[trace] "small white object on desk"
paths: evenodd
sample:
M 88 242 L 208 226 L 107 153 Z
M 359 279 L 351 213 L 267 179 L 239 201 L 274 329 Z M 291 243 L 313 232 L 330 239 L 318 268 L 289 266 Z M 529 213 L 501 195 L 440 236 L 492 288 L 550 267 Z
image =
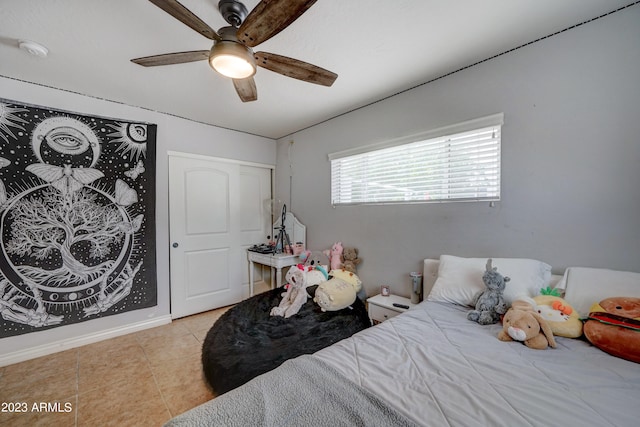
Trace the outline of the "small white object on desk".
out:
M 273 267 L 276 269 L 276 280 L 277 287 L 282 286 L 282 268 L 289 267 L 301 263 L 297 255 L 285 254 L 264 254 L 256 252 L 248 251 L 247 252 L 249 263 L 250 296 L 254 296 L 254 263 L 270 266 L 273 274 Z M 273 278 L 275 276 L 271 273 L 271 288 L 274 289 L 274 282 Z
M 384 296 L 379 294 L 367 299 L 368 305 L 368 314 L 373 325 L 380 323 L 391 318 L 416 306 L 416 304 L 412 304 L 409 298 L 402 297 L 397 295 Z M 407 308 L 396 306 L 398 305 L 409 307 Z

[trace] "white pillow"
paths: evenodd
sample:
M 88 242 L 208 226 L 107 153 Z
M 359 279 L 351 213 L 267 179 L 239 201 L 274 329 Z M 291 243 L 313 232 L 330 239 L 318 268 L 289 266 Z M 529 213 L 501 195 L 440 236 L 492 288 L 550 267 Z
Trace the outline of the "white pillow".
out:
M 438 277 L 432 289 L 427 298 L 430 301 L 447 302 L 465 306 L 472 306 L 474 296 L 486 288 L 482 280 L 488 258 L 464 258 L 448 255 L 441 255 L 438 273 Z M 540 289 L 549 286 L 551 279 L 551 266 L 543 262 L 529 259 L 503 258 L 492 258 L 492 266 L 497 268 L 499 273 L 510 278 L 506 285 L 504 293 L 505 300 L 509 305 L 514 300 L 520 297 L 533 297 L 540 294 Z
M 564 298 L 579 314 L 581 318 L 586 318 L 592 305 L 599 302 L 604 299 L 612 297 L 635 297 L 640 298 L 640 273 L 593 268 L 579 267 L 569 267 L 565 272 L 563 278 L 557 287 L 566 289 Z

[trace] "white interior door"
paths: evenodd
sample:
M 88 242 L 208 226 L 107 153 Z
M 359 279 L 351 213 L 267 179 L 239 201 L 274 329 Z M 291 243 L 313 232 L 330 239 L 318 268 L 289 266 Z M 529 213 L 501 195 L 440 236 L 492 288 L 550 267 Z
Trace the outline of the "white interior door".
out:
M 248 292 L 247 266 L 245 248 L 251 244 L 263 240 L 269 229 L 268 222 L 259 216 L 264 216 L 262 207 L 265 199 L 271 196 L 271 169 L 244 165 L 198 156 L 169 154 L 169 196 L 170 230 L 171 312 L 173 319 L 240 302 Z
M 270 200 L 272 195 L 271 178 L 271 169 L 241 165 L 240 170 L 240 194 L 242 194 L 239 220 L 240 224 L 241 264 L 243 290 L 247 290 L 244 296 L 249 296 L 249 265 L 246 253 L 247 248 L 257 243 L 263 243 L 267 241 L 267 236 L 271 235 L 271 211 L 265 208 L 265 201 Z M 262 269 L 257 276 L 262 277 Z

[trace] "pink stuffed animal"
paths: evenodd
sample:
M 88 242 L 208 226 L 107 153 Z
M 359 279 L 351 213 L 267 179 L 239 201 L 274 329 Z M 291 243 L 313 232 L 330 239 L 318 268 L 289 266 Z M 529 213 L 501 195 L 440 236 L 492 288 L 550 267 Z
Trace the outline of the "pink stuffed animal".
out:
M 322 251 L 330 258 L 330 270 L 336 270 L 342 268 L 343 259 L 342 257 L 343 251 L 343 247 L 341 242 L 337 242 L 333 244 L 333 245 L 330 251 L 328 250 Z

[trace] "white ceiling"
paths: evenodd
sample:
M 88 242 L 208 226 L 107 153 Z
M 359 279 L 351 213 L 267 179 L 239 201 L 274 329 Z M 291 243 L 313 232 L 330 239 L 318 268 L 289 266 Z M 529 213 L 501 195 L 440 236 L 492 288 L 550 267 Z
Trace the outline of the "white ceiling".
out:
M 288 78 L 260 68 L 255 76 L 259 100 L 249 103 L 240 102 L 230 80 L 213 72 L 206 61 L 149 68 L 130 63 L 131 58 L 181 51 L 209 49 L 211 42 L 146 0 L 28 0 L 14 1 L 0 0 L 0 75 L 178 116 L 209 124 L 272 138 L 279 138 L 529 42 L 612 11 L 633 1 L 626 0 L 320 0 L 288 28 L 254 49 L 285 55 L 321 66 L 340 75 L 332 87 L 319 86 Z M 228 25 L 217 12 L 217 0 L 181 0 L 184 5 L 215 29 Z M 50 49 L 48 57 L 39 59 L 18 48 L 18 39 L 34 40 Z M 244 4 L 250 11 L 259 0 L 245 0 Z

